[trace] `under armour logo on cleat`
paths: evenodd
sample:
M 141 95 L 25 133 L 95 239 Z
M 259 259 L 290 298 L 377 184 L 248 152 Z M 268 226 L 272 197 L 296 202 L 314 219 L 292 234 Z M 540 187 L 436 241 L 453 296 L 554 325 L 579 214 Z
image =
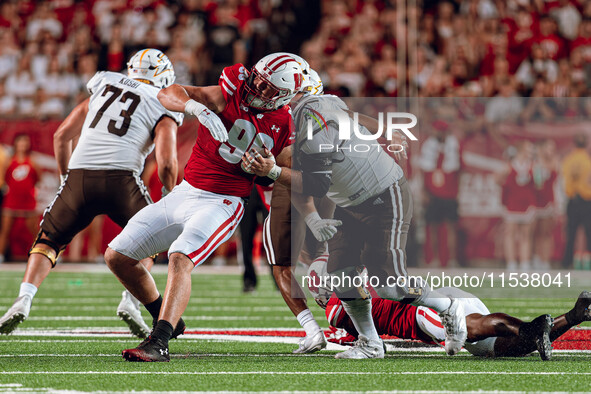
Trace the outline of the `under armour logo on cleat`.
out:
M 162 355 L 168 355 L 168 349 L 159 349 L 159 351 L 161 354 Z

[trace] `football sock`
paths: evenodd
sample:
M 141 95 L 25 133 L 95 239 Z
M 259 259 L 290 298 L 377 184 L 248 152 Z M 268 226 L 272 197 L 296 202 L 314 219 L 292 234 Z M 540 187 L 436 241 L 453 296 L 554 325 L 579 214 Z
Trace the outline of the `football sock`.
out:
M 34 285 L 30 283 L 23 282 L 20 286 L 19 297 L 26 295 L 30 296 L 31 300 L 35 296 L 38 290 L 38 288 Z
M 151 335 L 152 338 L 161 340 L 167 344 L 172 335 L 173 330 L 173 326 L 167 321 L 163 320 L 159 320 L 156 325 Z
M 520 340 L 519 344 L 516 347 L 520 349 L 521 353 L 529 353 L 535 350 L 536 346 L 536 341 L 535 343 L 536 336 L 540 335 L 542 328 L 541 324 L 547 319 L 547 315 L 541 315 L 536 318 L 530 322 L 525 322 L 519 327 L 518 336 Z
M 305 331 L 307 336 L 311 336 L 315 334 L 321 330 L 318 324 L 315 320 L 310 310 L 306 309 L 297 315 L 297 319 L 300 324 Z
M 381 340 L 374 324 L 371 312 L 372 307 L 370 299 L 349 299 L 347 300 L 343 299 L 341 300 L 345 310 L 350 317 L 358 333 L 367 337 L 368 339 L 380 341 Z
M 163 300 L 161 294 L 156 300 L 150 303 L 145 305 L 146 308 L 151 315 L 154 321 L 158 321 L 159 315 Z
M 575 308 L 574 308 L 565 314 L 565 317 L 567 322 L 571 327 L 583 323 L 577 317 L 577 312 Z

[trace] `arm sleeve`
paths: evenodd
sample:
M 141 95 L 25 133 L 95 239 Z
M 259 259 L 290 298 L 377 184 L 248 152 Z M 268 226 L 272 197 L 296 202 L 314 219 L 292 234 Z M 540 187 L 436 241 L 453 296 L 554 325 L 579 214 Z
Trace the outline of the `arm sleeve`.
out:
M 303 194 L 318 197 L 326 196 L 331 184 L 333 156 L 337 148 L 338 141 L 337 137 L 338 133 L 337 125 L 332 122 L 325 122 L 322 120 L 321 124 L 314 122 L 312 125 L 312 139 L 307 138 L 308 131 L 306 129 L 306 138 L 297 140 L 297 152 L 296 169 L 302 171 L 303 190 Z M 304 129 L 299 131 L 304 134 Z
M 328 191 L 330 187 L 332 174 L 332 153 L 309 155 L 302 153 L 300 158 L 301 162 L 300 169 L 302 173 L 303 190 L 302 191 L 304 195 L 310 195 L 314 197 L 323 197 Z

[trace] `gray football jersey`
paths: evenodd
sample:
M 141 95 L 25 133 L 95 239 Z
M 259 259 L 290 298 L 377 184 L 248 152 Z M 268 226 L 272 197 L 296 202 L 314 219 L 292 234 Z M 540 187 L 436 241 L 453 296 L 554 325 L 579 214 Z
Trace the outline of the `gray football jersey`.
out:
M 347 125 L 352 128 L 354 122 L 346 111 L 348 106 L 338 97 L 331 95 L 309 96 L 302 98 L 294 109 L 293 114 L 296 130 L 296 134 L 294 146 L 294 160 L 305 160 L 305 155 L 324 154 L 331 153 L 332 165 L 331 183 L 327 196 L 338 206 L 345 207 L 358 205 L 370 198 L 381 193 L 403 176 L 403 171 L 393 158 L 388 155 L 376 141 L 364 140 L 360 138 L 351 130 L 349 139 L 339 139 L 339 124 Z M 359 133 L 366 136 L 372 135 L 365 127 L 359 124 Z
M 82 129 L 79 141 L 71 157 L 69 164 L 69 169 L 113 169 L 128 170 L 140 175 L 142 171 L 146 157 L 154 148 L 153 135 L 155 126 L 162 117 L 168 116 L 181 125 L 184 115 L 164 108 L 157 98 L 159 89 L 151 85 L 128 78 L 120 73 L 108 72 L 97 72 L 86 85 L 90 93 L 89 110 Z

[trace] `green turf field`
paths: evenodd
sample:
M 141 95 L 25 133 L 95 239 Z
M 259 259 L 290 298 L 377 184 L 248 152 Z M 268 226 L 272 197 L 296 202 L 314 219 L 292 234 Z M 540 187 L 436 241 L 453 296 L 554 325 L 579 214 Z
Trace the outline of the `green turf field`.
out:
M 386 359 L 359 361 L 333 359 L 335 351 L 323 351 L 314 355 L 296 356 L 291 354 L 296 344 L 210 339 L 202 339 L 192 335 L 170 342 L 171 362 L 153 364 L 125 362 L 121 356 L 121 350 L 136 346 L 140 341 L 126 334 L 88 334 L 92 330 L 99 332 L 120 332 L 126 329 L 114 314 L 123 288 L 110 273 L 70 273 L 54 272 L 48 279 L 35 298 L 30 318 L 22 324 L 14 335 L 0 337 L 0 392 L 97 391 L 239 391 L 323 392 L 398 391 L 410 392 L 475 391 L 492 392 L 515 391 L 591 391 L 591 352 L 556 352 L 551 362 L 541 362 L 537 354 L 521 359 L 478 359 L 463 352 L 454 357 L 447 357 L 443 351 L 400 350 L 387 354 Z M 299 326 L 268 278 L 262 278 L 259 290 L 250 296 L 241 294 L 241 279 L 236 275 L 222 275 L 200 274 L 198 268 L 193 275 L 193 296 L 184 317 L 189 330 L 238 328 L 251 329 L 285 328 L 296 330 Z M 571 299 L 511 299 L 484 300 L 491 311 L 503 311 L 524 319 L 530 319 L 542 313 L 559 314 L 571 309 L 575 296 Z M 12 304 L 18 290 L 22 272 L 0 272 L 0 315 Z M 323 327 L 328 326 L 320 309 L 315 305 L 311 308 Z M 159 288 L 164 289 L 165 274 L 155 274 Z

